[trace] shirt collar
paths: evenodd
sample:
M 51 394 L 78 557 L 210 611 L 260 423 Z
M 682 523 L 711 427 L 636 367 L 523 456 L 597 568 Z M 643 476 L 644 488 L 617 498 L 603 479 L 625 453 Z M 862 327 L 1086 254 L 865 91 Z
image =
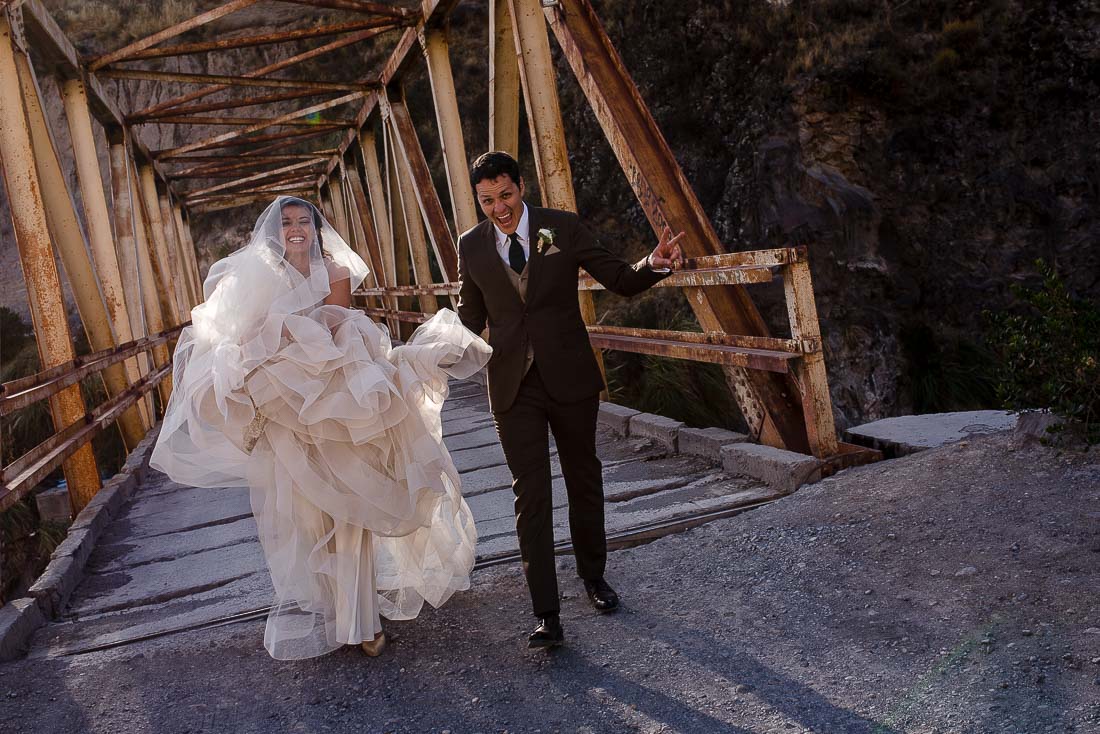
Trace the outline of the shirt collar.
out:
M 527 250 L 529 246 L 529 210 L 525 202 L 523 204 L 523 211 L 516 230 L 522 246 Z M 494 221 L 493 225 L 496 243 L 500 248 L 508 243 L 508 235 L 502 232 Z

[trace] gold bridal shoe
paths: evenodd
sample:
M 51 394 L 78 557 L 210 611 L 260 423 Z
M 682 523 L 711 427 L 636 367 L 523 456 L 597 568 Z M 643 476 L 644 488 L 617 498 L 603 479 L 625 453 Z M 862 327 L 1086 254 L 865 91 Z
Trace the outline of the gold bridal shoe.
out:
M 380 655 L 385 647 L 386 643 L 386 637 L 384 632 L 380 632 L 373 640 L 361 642 L 362 652 L 371 657 L 376 657 Z

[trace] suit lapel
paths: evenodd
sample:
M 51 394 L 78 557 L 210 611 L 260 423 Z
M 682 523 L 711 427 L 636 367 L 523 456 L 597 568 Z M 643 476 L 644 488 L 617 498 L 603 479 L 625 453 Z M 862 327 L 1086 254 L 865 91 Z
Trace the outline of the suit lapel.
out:
M 534 295 L 544 254 L 538 251 L 538 232 L 541 225 L 541 210 L 528 205 L 528 228 L 529 250 L 528 275 L 526 301 L 530 303 Z

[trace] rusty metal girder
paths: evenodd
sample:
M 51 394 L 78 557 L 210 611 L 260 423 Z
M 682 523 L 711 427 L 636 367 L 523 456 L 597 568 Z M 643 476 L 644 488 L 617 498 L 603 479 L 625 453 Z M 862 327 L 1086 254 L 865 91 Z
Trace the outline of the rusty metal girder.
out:
M 656 339 L 681 342 L 698 345 L 712 345 L 734 347 L 761 352 L 781 353 L 789 356 L 781 359 L 788 359 L 790 355 L 799 356 L 806 352 L 808 345 L 799 340 L 768 337 L 757 337 L 727 334 L 718 332 L 697 332 L 644 329 L 640 328 L 598 325 L 586 327 L 591 335 L 610 336 L 643 339 Z
M 157 118 L 182 116 L 199 113 L 210 112 L 253 106 L 270 104 L 279 102 L 323 95 L 328 93 L 309 90 L 303 91 L 295 91 L 275 93 L 213 103 L 180 106 L 142 116 L 134 115 L 126 118 L 127 123 L 133 125 Z
M 289 120 L 272 124 L 267 117 L 228 117 L 188 115 L 182 116 L 166 116 L 151 118 L 133 123 L 133 126 L 159 124 L 222 126 L 249 126 L 255 129 L 261 129 L 272 126 L 343 129 L 354 124 L 354 120 L 346 119 Z
M 295 120 L 358 100 L 365 96 L 365 92 L 357 91 L 349 94 L 259 122 L 236 131 L 225 133 L 192 143 L 179 146 L 159 154 L 159 158 L 170 158 L 181 154 L 211 147 L 238 139 L 250 133 L 265 129 L 282 123 L 286 121 Z
M 681 288 L 690 287 L 695 288 L 707 286 L 742 285 L 768 283 L 773 280 L 773 274 L 768 268 L 729 268 L 695 269 L 688 271 L 676 272 L 657 283 L 654 287 L 661 288 L 676 287 Z M 579 290 L 584 291 L 604 290 L 603 286 L 586 273 L 579 282 Z
M 658 234 L 666 225 L 686 233 L 682 247 L 688 256 L 719 255 L 725 250 L 719 239 L 588 0 L 561 0 L 556 7 L 544 9 L 544 14 L 652 226 Z M 765 443 L 807 453 L 809 447 L 797 382 L 793 379 L 757 371 L 745 372 L 733 371 L 727 376 L 755 439 Z M 766 325 L 744 289 L 734 285 L 721 288 L 687 289 L 685 293 L 703 329 L 766 337 Z
M 175 37 L 237 11 L 255 4 L 260 0 L 233 0 L 229 2 L 127 45 L 117 50 L 101 56 L 92 61 L 88 66 L 89 71 L 95 72 L 111 63 L 129 58 L 133 54 L 141 52 L 161 42 Z
M 249 205 L 259 202 L 270 202 L 272 198 L 271 193 L 260 193 L 228 199 L 215 201 L 210 203 L 195 205 L 192 210 L 197 213 L 206 213 L 225 210 Z M 308 200 L 314 200 L 316 191 L 314 187 L 309 187 L 280 192 L 286 195 L 295 195 Z
M 373 29 L 348 35 L 313 49 L 261 67 L 243 75 L 246 78 L 260 78 L 268 74 L 276 72 L 324 55 L 333 51 L 362 41 L 380 34 L 383 30 Z M 215 84 L 147 107 L 134 113 L 133 117 L 144 117 L 178 107 L 187 103 L 195 101 L 227 88 L 225 84 Z
M 312 168 L 318 165 L 316 161 L 303 161 L 271 170 L 258 173 L 239 179 L 236 181 L 217 185 L 194 191 L 188 193 L 188 197 L 193 198 L 206 194 L 233 188 L 242 185 L 246 185 L 251 182 L 263 180 L 279 174 L 300 170 L 306 168 Z
M 427 225 L 434 251 L 444 276 L 449 280 L 456 280 L 458 276 L 458 258 L 456 246 L 432 179 L 431 172 L 416 134 L 414 125 L 403 97 L 396 99 L 388 99 L 385 94 L 379 93 L 379 104 L 392 122 L 395 133 L 396 149 L 400 154 L 399 165 L 405 165 L 413 180 L 413 187 L 420 210 Z
M 54 258 L 41 185 L 33 154 L 32 138 L 24 103 L 16 57 L 22 53 L 7 13 L 0 13 L 0 97 L 5 101 L 0 107 L 0 163 L 21 264 L 40 358 L 44 366 L 51 367 L 71 360 L 74 356 L 64 305 L 60 279 Z M 87 449 L 65 466 L 72 504 L 81 509 L 94 495 L 100 486 L 96 463 L 91 451 Z M 71 386 L 50 400 L 55 430 L 61 430 L 80 419 L 86 411 L 78 386 Z
M 490 0 L 489 19 L 489 150 L 503 150 L 518 159 L 519 153 L 519 123 L 520 81 L 514 40 L 510 5 L 508 0 Z
M 260 172 L 253 169 L 266 165 L 272 162 L 286 162 L 285 159 L 281 161 L 270 161 L 262 160 L 253 162 L 249 161 L 233 164 L 214 166 L 196 167 L 167 175 L 170 180 L 203 179 L 236 178 L 246 171 L 253 173 Z M 327 157 L 303 156 L 289 160 L 311 161 L 319 165 L 327 162 Z M 186 190 L 182 194 L 186 195 Z
M 323 91 L 365 91 L 370 89 L 373 85 L 359 82 L 327 82 L 302 79 L 278 79 L 263 77 L 174 72 L 134 69 L 105 69 L 97 72 L 97 76 L 110 79 L 173 82 L 188 84 L 213 84 L 224 86 L 286 88 L 291 89 Z
M 228 148 L 259 143 L 272 143 L 270 145 L 258 147 L 238 154 L 242 159 L 252 154 L 258 155 L 285 148 L 313 138 L 320 137 L 332 134 L 332 130 L 292 130 L 283 132 L 260 135 L 252 135 L 223 142 L 206 145 L 202 150 Z M 177 156 L 171 153 L 175 149 L 162 149 L 153 153 L 159 160 L 166 161 Z
M 427 321 L 429 316 L 420 312 L 394 310 L 374 308 L 360 308 L 363 312 L 370 316 L 384 319 L 391 318 L 406 323 L 412 323 L 421 324 Z
M 386 267 L 382 255 L 378 231 L 373 213 L 357 163 L 358 156 L 354 155 L 355 151 L 351 151 L 352 157 L 350 165 L 346 166 L 348 180 L 352 201 L 362 229 L 364 247 L 368 255 L 375 282 L 381 286 L 386 283 Z
M 594 347 L 678 359 L 734 366 L 760 372 L 789 373 L 791 361 L 799 359 L 797 354 L 748 349 L 743 347 L 704 343 L 696 343 L 673 338 L 631 336 L 596 332 L 590 334 L 589 339 Z
M 186 55 L 266 45 L 372 29 L 388 29 L 400 26 L 403 21 L 390 17 L 290 30 L 281 32 L 192 43 L 166 47 L 151 48 L 131 54 L 120 61 L 128 61 Z
M 364 0 L 283 0 L 295 4 L 312 6 L 321 8 L 347 10 L 355 12 L 370 13 L 400 19 L 412 16 L 415 11 L 411 11 L 405 8 Z
M 434 295 L 457 295 L 460 290 L 460 284 L 454 282 L 437 284 L 408 286 L 402 286 L 367 288 L 357 289 L 356 294 L 365 295 L 393 295 L 408 296 L 429 294 Z

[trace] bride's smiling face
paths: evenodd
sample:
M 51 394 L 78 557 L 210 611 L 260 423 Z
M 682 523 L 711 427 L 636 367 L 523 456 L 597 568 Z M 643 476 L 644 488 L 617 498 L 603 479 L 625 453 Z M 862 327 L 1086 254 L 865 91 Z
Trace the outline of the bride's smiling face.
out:
M 300 205 L 292 204 L 282 208 L 282 235 L 285 251 L 288 256 L 308 251 L 316 236 L 312 214 L 306 207 Z

